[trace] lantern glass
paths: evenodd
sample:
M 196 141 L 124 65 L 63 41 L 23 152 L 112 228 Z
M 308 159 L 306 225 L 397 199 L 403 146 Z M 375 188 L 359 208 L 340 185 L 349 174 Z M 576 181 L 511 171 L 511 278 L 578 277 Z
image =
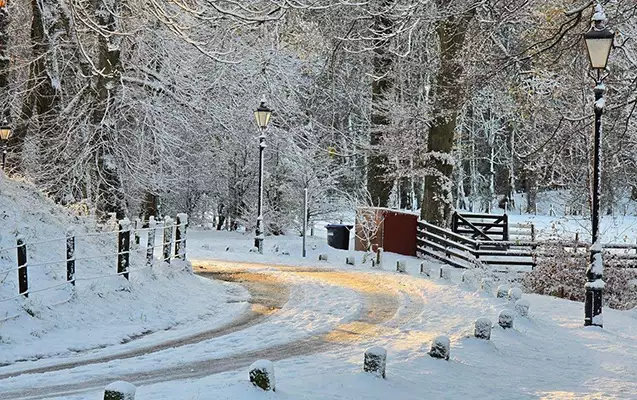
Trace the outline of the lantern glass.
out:
M 257 124 L 263 129 L 267 127 L 270 121 L 272 113 L 272 110 L 268 108 L 265 104 L 266 103 L 262 101 L 260 105 L 254 113 Z
M 11 135 L 12 131 L 10 126 L 6 124 L 2 124 L 4 125 L 0 126 L 0 139 L 5 140 L 5 141 L 9 139 Z
M 605 32 L 588 32 L 592 35 L 586 34 L 585 37 L 585 41 L 589 57 L 591 68 L 596 69 L 605 69 L 607 65 L 613 42 L 614 34 L 612 33 L 604 35 L 599 34 Z

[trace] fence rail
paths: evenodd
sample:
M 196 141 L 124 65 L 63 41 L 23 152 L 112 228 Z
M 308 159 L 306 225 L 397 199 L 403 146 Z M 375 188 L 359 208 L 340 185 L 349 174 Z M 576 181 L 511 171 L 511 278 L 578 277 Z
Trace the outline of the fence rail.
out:
M 497 267 L 505 266 L 535 268 L 540 258 L 555 258 L 559 252 L 560 256 L 573 258 L 586 257 L 590 243 L 580 241 L 577 234 L 574 241 L 565 241 L 535 240 L 535 229 L 531 223 L 524 227 L 530 230 L 530 239 L 506 240 L 495 241 L 490 238 L 481 240 L 465 236 L 459 233 L 430 224 L 424 221 L 418 221 L 417 230 L 417 254 L 434 258 L 456 268 L 472 268 L 481 264 Z M 619 243 L 604 243 L 602 247 L 608 261 L 620 261 L 632 268 L 637 268 L 637 244 Z
M 51 290 L 68 285 L 74 288 L 77 281 L 86 281 L 119 276 L 129 279 L 130 273 L 151 268 L 154 262 L 156 248 L 162 248 L 161 260 L 168 263 L 173 259 L 186 260 L 186 248 L 188 219 L 187 214 L 178 214 L 175 222 L 169 217 L 164 217 L 163 228 L 158 228 L 154 217 L 150 217 L 147 228 L 142 228 L 142 221 L 138 219 L 132 225 L 129 219 L 120 220 L 118 230 L 106 232 L 90 233 L 82 235 L 76 235 L 72 229 L 68 230 L 65 238 L 50 239 L 28 242 L 22 237 L 17 237 L 16 246 L 0 249 L 0 252 L 16 250 L 17 256 L 17 264 L 15 268 L 1 269 L 0 274 L 8 274 L 12 272 L 17 272 L 18 278 L 18 295 L 0 299 L 0 303 L 16 299 L 21 297 L 28 298 L 30 294 Z M 93 256 L 78 257 L 76 253 L 76 239 L 117 234 L 117 252 L 110 253 Z M 50 265 L 66 265 L 66 282 L 35 290 L 31 289 L 28 273 L 30 268 L 35 268 Z M 76 278 L 76 262 L 110 257 L 116 258 L 115 273 Z M 28 249 L 34 246 L 54 242 L 64 242 L 65 259 L 35 263 L 29 264 Z M 130 255 L 137 252 L 146 254 L 145 267 L 130 269 Z M 161 244 L 155 243 L 156 229 L 163 229 L 163 239 Z M 140 248 L 140 235 L 143 231 L 147 233 L 147 244 L 145 248 Z M 133 238 L 131 247 L 131 235 Z

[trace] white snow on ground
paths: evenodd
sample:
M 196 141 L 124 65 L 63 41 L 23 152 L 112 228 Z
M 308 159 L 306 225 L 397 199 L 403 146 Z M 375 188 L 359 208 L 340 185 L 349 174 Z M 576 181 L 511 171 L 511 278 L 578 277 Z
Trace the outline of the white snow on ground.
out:
M 202 378 L 161 383 L 138 387 L 136 399 L 337 399 L 421 399 L 424 393 L 435 399 L 487 398 L 492 399 L 584 399 L 588 398 L 623 399 L 637 398 L 637 313 L 604 309 L 605 329 L 583 328 L 583 304 L 542 296 L 524 294 L 531 305 L 528 318 L 517 316 L 512 330 L 503 330 L 495 325 L 489 343 L 471 338 L 474 319 L 488 316 L 495 324 L 500 310 L 512 306 L 508 301 L 480 291 L 474 286 L 459 283 L 459 275 L 454 272 L 453 283 L 422 277 L 418 274 L 419 260 L 387 253 L 382 271 L 360 263 L 361 253 L 356 253 L 358 266 L 344 266 L 345 256 L 354 252 L 325 249 L 322 238 L 310 239 L 310 246 L 316 245 L 307 260 L 300 259 L 300 237 L 267 238 L 266 255 L 248 253 L 252 236 L 223 232 L 199 232 L 191 230 L 189 252 L 194 259 L 217 258 L 296 265 L 312 265 L 352 271 L 416 295 L 423 306 L 408 322 L 398 325 L 391 320 L 344 347 L 311 356 L 295 357 L 275 362 L 277 386 L 276 393 L 263 393 L 249 384 L 247 368 Z M 268 266 L 250 265 L 254 270 L 291 279 L 295 284 L 290 299 L 281 312 L 259 325 L 202 343 L 163 351 L 141 357 L 32 376 L 26 375 L 1 381 L 0 386 L 6 391 L 78 381 L 87 378 L 112 374 L 128 373 L 132 378 L 140 371 L 244 352 L 250 349 L 288 341 L 327 330 L 356 316 L 358 311 L 357 294 L 307 277 L 289 276 Z M 363 352 L 371 346 L 382 346 L 388 350 L 387 381 L 362 373 Z M 426 353 L 432 338 L 439 335 L 449 336 L 452 341 L 450 362 L 431 359 Z M 406 259 L 408 275 L 394 273 L 395 259 Z M 404 296 L 396 319 L 405 314 L 414 297 Z M 64 395 L 64 399 L 98 399 L 100 392 L 78 395 Z M 330 263 L 317 262 L 318 253 L 329 252 Z M 10 371 L 12 367 L 4 367 L 0 372 Z
M 479 283 L 460 283 L 461 270 L 453 270 L 451 282 L 436 279 L 439 265 L 430 261 L 434 278 L 419 276 L 420 259 L 385 253 L 381 268 L 373 268 L 360 252 L 330 249 L 325 245 L 325 231 L 319 223 L 316 237 L 308 238 L 308 258 L 302 259 L 300 236 L 266 237 L 265 255 L 251 253 L 253 234 L 190 229 L 187 253 L 195 266 L 201 263 L 246 269 L 279 279 L 290 287 L 290 296 L 283 308 L 253 326 L 194 344 L 164 350 L 142 356 L 42 374 L 22 375 L 0 381 L 1 392 L 77 383 L 94 378 L 127 375 L 132 379 L 146 371 L 232 356 L 330 332 L 327 337 L 346 344 L 311 356 L 298 356 L 275 361 L 277 392 L 264 394 L 249 383 L 247 368 L 206 377 L 138 386 L 136 400 L 155 399 L 421 399 L 424 394 L 433 399 L 555 399 L 572 398 L 637 399 L 637 312 L 604 309 L 605 329 L 583 327 L 583 304 L 524 293 L 530 305 L 528 318 L 516 314 L 514 329 L 504 330 L 496 325 L 499 312 L 515 305 L 476 288 Z M 0 363 L 13 364 L 0 367 L 0 374 L 111 355 L 220 327 L 248 309 L 248 293 L 238 284 L 221 283 L 195 276 L 182 264 L 162 265 L 143 270 L 143 253 L 135 258 L 130 283 L 119 277 L 78 282 L 76 295 L 72 299 L 69 287 L 33 294 L 29 300 L 18 299 L 0 302 Z M 91 230 L 64 210 L 38 195 L 28 185 L 0 181 L 0 190 L 7 199 L 0 207 L 11 230 L 22 232 L 29 242 L 62 237 L 70 224 L 80 233 Z M 359 334 L 351 323 L 363 313 L 361 293 L 330 281 L 276 267 L 284 265 L 354 272 L 369 290 L 396 294 L 399 304 L 396 314 L 385 322 Z M 535 222 L 541 237 L 579 233 L 585 241 L 586 219 L 511 215 L 513 222 Z M 604 241 L 632 241 L 637 233 L 635 217 L 620 217 L 603 221 Z M 388 349 L 387 381 L 362 373 L 364 350 L 378 345 Z M 29 268 L 29 280 L 42 287 L 65 282 L 64 264 Z M 115 238 L 104 234 L 78 242 L 78 256 L 95 256 L 115 250 Z M 113 274 L 114 258 L 77 262 L 78 278 Z M 63 242 L 50 242 L 29 248 L 30 262 L 63 259 Z M 451 361 L 432 360 L 427 354 L 431 339 L 441 334 L 451 338 Z M 472 339 L 473 323 L 479 317 L 487 317 L 495 324 L 490 342 Z M 0 276 L 0 299 L 17 294 L 15 272 Z M 58 399 L 101 399 L 101 391 L 65 396 Z M 2 269 L 15 266 L 15 249 L 1 256 Z M 13 247 L 14 236 L 5 234 L 0 240 L 1 247 Z M 407 274 L 395 273 L 397 259 L 406 261 Z M 356 257 L 356 266 L 344 265 L 347 256 Z M 328 254 L 329 262 L 317 261 L 320 253 Z
M 0 254 L 0 279 L 0 365 L 24 360 L 73 355 L 92 349 L 98 349 L 132 340 L 141 335 L 149 335 L 144 341 L 152 342 L 153 333 L 171 329 L 170 334 L 189 332 L 227 321 L 246 308 L 247 293 L 244 289 L 233 285 L 222 284 L 193 275 L 188 265 L 174 262 L 171 266 L 157 262 L 152 268 L 145 268 L 144 251 L 131 255 L 130 282 L 120 276 L 113 276 L 116 272 L 116 233 L 78 238 L 76 245 L 76 284 L 75 291 L 66 281 L 65 240 L 52 240 L 65 237 L 67 229 L 72 226 L 77 236 L 96 233 L 82 221 L 37 192 L 30 184 L 0 178 L 0 214 L 4 220 L 0 248 L 12 248 Z M 30 294 L 29 300 L 18 295 L 15 240 L 17 232 L 24 236 L 28 246 L 30 290 L 35 291 L 53 286 L 58 288 Z M 36 265 L 47 261 L 61 261 L 52 265 Z M 46 241 L 35 245 L 29 243 Z

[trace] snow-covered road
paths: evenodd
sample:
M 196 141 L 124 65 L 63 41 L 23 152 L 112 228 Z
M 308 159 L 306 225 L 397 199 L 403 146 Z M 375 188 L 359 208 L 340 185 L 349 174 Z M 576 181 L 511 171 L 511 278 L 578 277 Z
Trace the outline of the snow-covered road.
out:
M 19 365 L 0 369 L 0 386 L 4 387 L 2 399 L 38 399 L 99 390 L 114 380 L 126 380 L 139 385 L 187 378 L 202 377 L 247 366 L 256 359 L 265 358 L 277 360 L 320 352 L 345 346 L 387 333 L 387 329 L 397 329 L 419 316 L 423 310 L 423 302 L 420 294 L 391 279 L 379 279 L 378 274 L 340 271 L 332 269 L 301 268 L 254 264 L 219 262 L 204 262 L 194 267 L 199 274 L 243 285 L 251 294 L 250 309 L 225 326 L 212 328 L 201 333 L 123 352 L 110 349 L 110 354 L 61 362 L 51 365 L 23 368 Z
M 207 328 L 208 336 L 187 335 L 178 339 L 173 332 L 160 332 L 127 344 L 71 357 L 44 359 L 0 368 L 0 399 L 33 399 L 96 400 L 107 384 L 120 378 L 138 385 L 138 399 L 192 400 L 217 399 L 250 400 L 270 399 L 349 400 L 358 398 L 416 400 L 425 393 L 432 399 L 488 398 L 493 399 L 637 399 L 637 321 L 635 311 L 604 310 L 606 329 L 582 328 L 582 303 L 524 293 L 532 305 L 528 317 L 516 315 L 514 329 L 503 330 L 495 322 L 490 342 L 472 338 L 473 322 L 481 316 L 496 321 L 500 310 L 512 307 L 511 303 L 481 289 L 476 281 L 461 282 L 458 275 L 451 281 L 418 275 L 418 263 L 409 263 L 407 275 L 376 268 L 331 265 L 297 267 L 237 261 L 194 261 L 197 274 L 225 281 L 211 286 L 230 285 L 240 292 L 251 292 L 251 301 L 232 296 L 226 306 L 236 310 L 234 320 L 224 319 Z M 276 361 L 277 393 L 262 393 L 248 384 L 246 367 L 261 357 Z M 382 346 L 388 350 L 387 379 L 377 379 L 361 372 L 363 351 L 372 346 Z M 450 337 L 452 349 L 450 361 L 435 360 L 426 355 L 431 338 L 442 334 Z M 39 373 L 23 373 L 32 368 L 42 368 Z

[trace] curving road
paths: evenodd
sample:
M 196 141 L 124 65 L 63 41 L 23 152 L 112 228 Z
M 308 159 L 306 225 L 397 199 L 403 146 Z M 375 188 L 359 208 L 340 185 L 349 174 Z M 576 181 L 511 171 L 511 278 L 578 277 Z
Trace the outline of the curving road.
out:
M 134 375 L 105 372 L 103 376 L 87 380 L 50 386 L 42 388 L 3 391 L 0 396 L 3 400 L 22 399 L 38 399 L 97 391 L 116 380 L 126 380 L 137 385 L 142 385 L 173 380 L 202 377 L 247 366 L 257 359 L 269 359 L 273 361 L 331 350 L 380 335 L 383 329 L 400 327 L 420 315 L 424 309 L 421 295 L 414 290 L 410 290 L 393 279 L 381 279 L 379 275 L 360 272 L 356 273 L 329 269 L 301 268 L 259 264 L 218 262 L 209 261 L 196 264 L 195 271 L 202 276 L 241 284 L 250 292 L 252 307 L 229 324 L 199 334 L 164 342 L 160 344 L 76 362 L 67 362 L 51 366 L 29 369 L 3 374 L 0 367 L 0 388 L 3 380 L 26 374 L 39 374 L 70 369 L 87 365 L 137 357 L 179 346 L 191 345 L 259 325 L 270 318 L 275 318 L 280 309 L 287 303 L 293 286 L 308 280 L 353 290 L 360 298 L 359 312 L 346 322 L 326 332 L 286 343 L 218 358 L 211 358 L 182 365 L 155 369 Z

